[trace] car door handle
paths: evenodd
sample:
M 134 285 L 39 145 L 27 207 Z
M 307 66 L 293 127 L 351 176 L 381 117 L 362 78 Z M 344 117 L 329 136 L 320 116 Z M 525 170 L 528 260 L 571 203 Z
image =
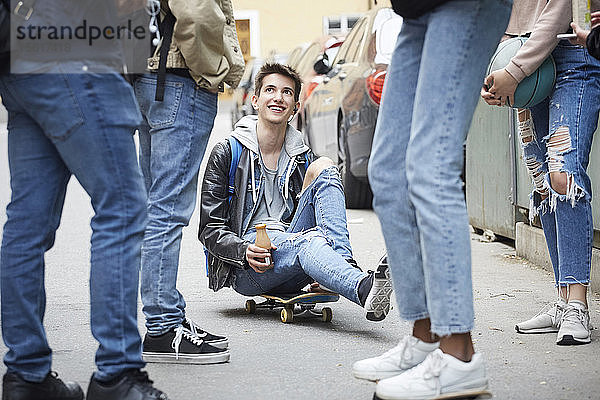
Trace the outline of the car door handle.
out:
M 347 76 L 347 73 L 345 72 L 340 72 L 338 76 L 340 80 L 344 80 Z

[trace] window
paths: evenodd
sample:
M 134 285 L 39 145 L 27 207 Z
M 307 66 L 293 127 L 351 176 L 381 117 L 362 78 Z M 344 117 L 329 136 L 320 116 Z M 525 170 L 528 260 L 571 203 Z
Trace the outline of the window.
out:
M 360 19 L 361 15 L 355 14 L 350 14 L 348 15 L 343 15 L 335 16 L 323 17 L 323 31 L 325 35 L 346 35 L 354 26 Z

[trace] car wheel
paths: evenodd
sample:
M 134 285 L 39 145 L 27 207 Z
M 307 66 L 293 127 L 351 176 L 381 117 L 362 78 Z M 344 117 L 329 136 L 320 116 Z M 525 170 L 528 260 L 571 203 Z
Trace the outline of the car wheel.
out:
M 344 188 L 346 203 L 346 207 L 352 209 L 368 209 L 372 207 L 372 201 L 373 195 L 369 184 L 355 177 L 349 170 L 348 166 L 350 162 L 349 154 L 347 144 L 345 126 L 341 117 L 338 121 L 338 167 L 340 171 L 342 181 Z

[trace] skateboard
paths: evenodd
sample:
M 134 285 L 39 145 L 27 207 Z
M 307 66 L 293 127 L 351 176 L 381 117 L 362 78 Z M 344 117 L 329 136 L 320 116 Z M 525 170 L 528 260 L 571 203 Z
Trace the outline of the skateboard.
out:
M 323 307 L 320 311 L 315 310 L 316 304 L 335 302 L 339 300 L 339 294 L 327 292 L 303 292 L 286 295 L 273 295 L 267 294 L 259 295 L 266 300 L 258 304 L 252 299 L 246 301 L 245 307 L 247 314 L 254 314 L 256 309 L 263 308 L 272 310 L 281 308 L 280 316 L 282 323 L 289 323 L 293 322 L 295 316 L 319 318 L 325 322 L 330 322 L 333 316 L 331 308 L 327 307 Z
M 430 399 L 434 400 L 477 400 L 492 399 L 492 393 L 487 390 L 477 390 L 475 391 L 471 391 L 460 393 L 445 394 L 441 394 L 436 397 Z M 373 400 L 385 400 L 375 395 L 374 395 Z

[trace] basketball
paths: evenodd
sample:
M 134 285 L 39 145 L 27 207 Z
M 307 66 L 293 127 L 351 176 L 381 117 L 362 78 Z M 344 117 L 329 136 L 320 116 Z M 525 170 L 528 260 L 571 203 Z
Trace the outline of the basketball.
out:
M 555 83 L 556 73 L 556 67 L 551 54 L 535 72 L 528 76 L 520 82 L 514 94 L 514 104 L 507 104 L 512 107 L 517 108 L 528 108 L 537 104 L 549 96 L 553 89 Z M 502 42 L 498 47 L 492 58 L 487 70 L 486 77 L 493 71 L 506 67 L 509 63 L 511 59 L 518 51 L 528 38 L 522 37 L 515 37 Z

